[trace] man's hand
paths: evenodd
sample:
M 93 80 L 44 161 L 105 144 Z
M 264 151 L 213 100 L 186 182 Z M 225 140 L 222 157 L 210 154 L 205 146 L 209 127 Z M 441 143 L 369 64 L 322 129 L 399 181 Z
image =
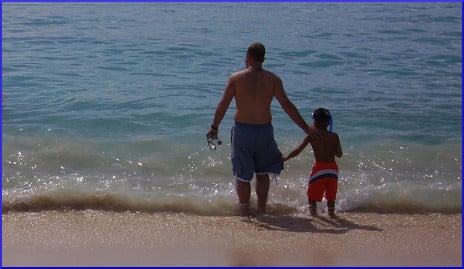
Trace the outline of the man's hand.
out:
M 209 138 L 213 137 L 217 137 L 218 133 L 218 127 L 211 125 L 211 127 L 209 131 L 207 132 L 206 136 Z
M 309 126 L 304 129 L 304 130 L 306 133 L 311 139 L 311 140 L 316 139 L 318 139 L 322 137 L 323 135 L 323 131 L 320 130 L 313 126 Z

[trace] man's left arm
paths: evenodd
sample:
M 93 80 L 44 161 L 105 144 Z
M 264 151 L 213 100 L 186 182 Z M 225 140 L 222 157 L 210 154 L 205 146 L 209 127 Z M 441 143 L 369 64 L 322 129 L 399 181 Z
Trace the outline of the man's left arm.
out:
M 279 80 L 280 84 L 276 86 L 274 93 L 274 95 L 283 109 L 294 122 L 302 129 L 308 134 L 310 134 L 310 128 L 299 112 L 297 108 L 295 106 L 289 99 L 284 90 L 282 84 L 283 83 Z

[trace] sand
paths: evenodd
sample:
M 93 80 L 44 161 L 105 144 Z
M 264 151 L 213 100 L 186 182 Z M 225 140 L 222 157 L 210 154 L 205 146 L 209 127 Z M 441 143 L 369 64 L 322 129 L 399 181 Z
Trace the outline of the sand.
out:
M 150 213 L 110 212 L 87 210 L 64 212 L 55 211 L 8 213 L 2 215 L 2 266 L 9 266 L 457 266 L 462 267 L 462 214 L 388 214 L 347 212 L 338 214 L 338 218 L 332 219 L 325 216 L 311 217 L 305 214 L 286 216 L 271 216 L 246 218 L 235 216 L 197 216 L 179 213 Z

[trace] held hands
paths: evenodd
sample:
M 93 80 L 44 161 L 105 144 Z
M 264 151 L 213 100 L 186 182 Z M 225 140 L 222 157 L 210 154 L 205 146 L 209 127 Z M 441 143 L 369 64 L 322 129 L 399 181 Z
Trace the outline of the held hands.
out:
M 307 126 L 304 130 L 306 133 L 311 139 L 311 140 L 318 139 L 322 137 L 324 133 L 320 130 L 318 129 L 314 126 Z
M 301 152 L 311 140 L 313 140 L 321 138 L 324 134 L 321 130 L 318 129 L 314 126 L 306 126 L 306 127 L 302 129 L 307 133 L 307 137 L 305 139 L 302 144 L 292 151 L 286 156 L 282 156 L 281 162 L 285 162 L 301 153 Z

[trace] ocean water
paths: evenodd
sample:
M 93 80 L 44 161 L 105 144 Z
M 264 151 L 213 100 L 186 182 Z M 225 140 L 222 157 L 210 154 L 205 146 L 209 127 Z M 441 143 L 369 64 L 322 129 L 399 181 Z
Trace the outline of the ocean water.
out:
M 219 135 L 224 143 L 215 150 L 208 149 L 205 136 L 229 75 L 243 67 L 246 47 L 257 40 L 265 44 L 267 51 L 264 67 L 280 76 L 289 97 L 309 124 L 311 112 L 319 106 L 330 109 L 334 118 L 334 131 L 340 135 L 344 155 L 338 162 L 340 169 L 339 189 L 336 205 L 338 211 L 404 212 L 410 213 L 462 211 L 462 3 L 2 3 L 2 212 L 21 211 L 96 209 L 100 210 L 146 212 L 169 211 L 203 215 L 236 215 L 237 201 L 230 163 L 230 129 L 233 123 L 233 103 L 221 125 Z M 311 149 L 306 149 L 302 154 L 286 163 L 284 172 L 271 183 L 269 205 L 270 214 L 307 213 L 306 184 L 313 161 Z M 285 155 L 303 140 L 304 134 L 274 101 L 272 108 L 276 141 Z

